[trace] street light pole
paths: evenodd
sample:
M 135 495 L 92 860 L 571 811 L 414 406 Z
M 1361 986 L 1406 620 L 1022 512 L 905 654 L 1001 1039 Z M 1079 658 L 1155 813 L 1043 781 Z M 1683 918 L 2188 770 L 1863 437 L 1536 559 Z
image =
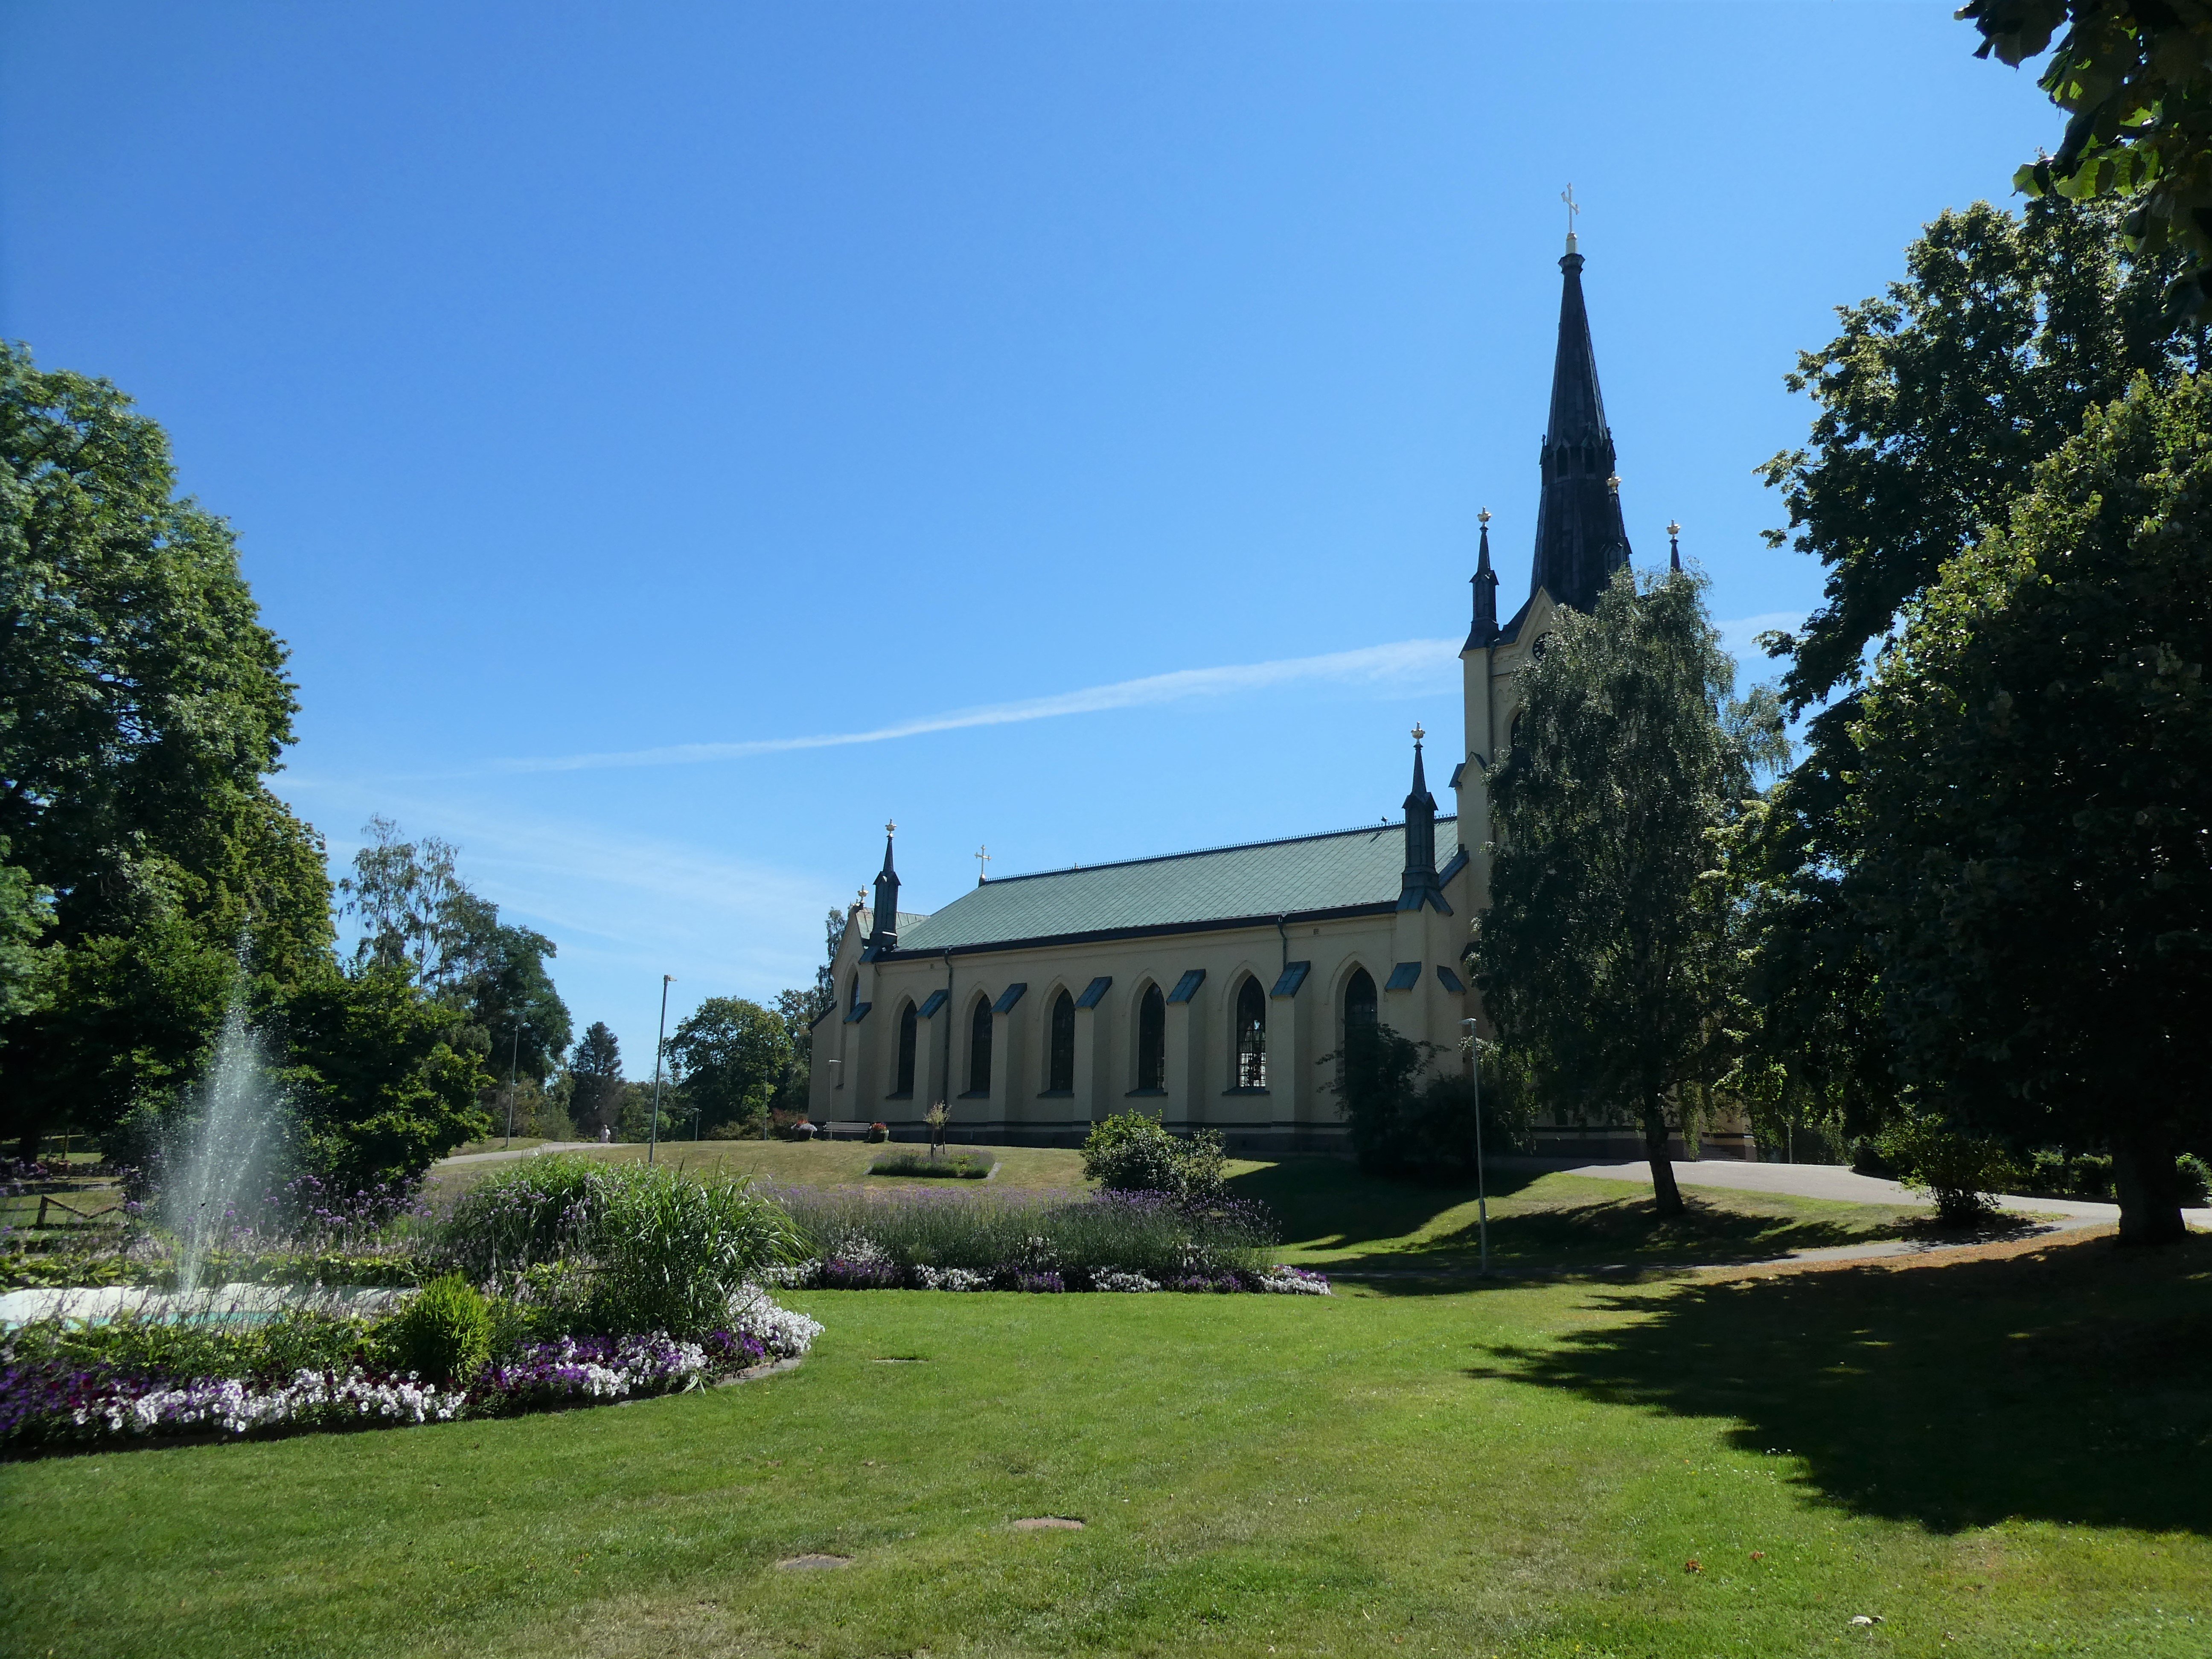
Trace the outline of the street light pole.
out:
M 673 975 L 664 974 L 659 1034 L 656 1045 L 656 1062 L 651 1123 L 649 1132 L 648 1163 L 654 1162 L 657 1153 L 657 1135 L 661 1091 L 663 1054 L 665 1050 L 665 1014 L 669 984 L 672 982 Z
M 1486 1207 L 1486 1186 L 1482 1133 L 1482 1116 L 1480 1073 L 1480 1042 L 1476 1020 L 1468 1019 L 1462 1021 L 1468 1030 L 1474 1107 L 1474 1146 L 1477 1179 L 1480 1255 L 1480 1276 L 1486 1278 L 1490 1275 Z
M 511 1047 L 510 1080 L 507 1092 L 507 1138 L 511 1142 L 514 1132 L 514 1103 L 517 1085 L 520 1022 L 519 1017 L 515 1021 Z

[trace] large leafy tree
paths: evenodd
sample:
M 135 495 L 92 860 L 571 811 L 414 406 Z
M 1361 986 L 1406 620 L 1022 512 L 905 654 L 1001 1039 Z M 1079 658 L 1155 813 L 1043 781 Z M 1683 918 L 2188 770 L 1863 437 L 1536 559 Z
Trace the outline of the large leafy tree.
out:
M 1723 1068 L 1734 972 L 1729 904 L 1720 877 L 1720 836 L 1753 796 L 1757 767 L 1779 757 L 1778 712 L 1767 695 L 1739 704 L 1732 695 L 1734 669 L 1705 612 L 1701 580 L 1679 573 L 1642 582 L 1624 569 L 1588 616 L 1570 611 L 1520 678 L 1519 742 L 1492 783 L 1498 842 L 1489 907 L 1478 930 L 1476 969 L 1486 1009 L 1507 1046 L 1528 1060 L 1544 1097 L 1642 1126 L 1661 1214 L 1682 1210 L 1668 1154 L 1669 1125 L 1684 1089 L 1711 1081 Z
M 466 1033 L 456 1040 L 487 1053 L 495 1073 L 513 1066 L 543 1084 L 572 1036 L 572 1019 L 544 965 L 558 951 L 553 941 L 532 929 L 501 921 L 497 906 L 471 890 L 457 871 L 458 848 L 433 836 L 417 842 L 403 839 L 398 824 L 379 815 L 366 826 L 367 842 L 356 854 L 351 872 L 338 884 L 347 914 L 357 918 L 361 930 L 349 962 L 355 975 L 393 971 L 465 1016 Z
M 2212 317 L 2212 8 L 2201 0 L 1969 0 L 1958 15 L 1974 22 L 1984 39 L 1976 55 L 2016 66 L 2051 51 L 2039 84 L 2070 116 L 2057 152 L 2021 167 L 2014 185 L 2033 195 L 2056 191 L 2075 199 L 2118 198 L 2131 201 L 2128 234 L 2146 252 L 2177 252 L 2184 259 L 2166 296 L 2176 312 Z
M 39 369 L 23 348 L 0 342 L 0 832 L 23 884 L 46 891 L 38 994 L 19 998 L 1 1037 L 0 1128 L 33 1147 L 44 1127 L 70 1120 L 95 1129 L 119 1115 L 138 1089 L 161 1085 L 195 1067 L 219 1019 L 224 987 L 240 969 L 288 983 L 326 957 L 332 933 L 319 840 L 263 786 L 290 736 L 295 702 L 283 645 L 261 623 L 227 524 L 177 492 L 166 434 L 108 382 Z
M 1940 216 L 1905 252 L 1905 276 L 1881 296 L 1839 310 L 1843 330 L 1820 349 L 1802 354 L 1787 383 L 1819 405 L 1808 446 L 1775 457 L 1763 470 L 1786 504 L 1790 526 L 1769 534 L 1827 567 L 1824 602 L 1799 632 L 1765 641 L 1786 663 L 1782 692 L 1792 714 L 1809 714 L 1806 757 L 1735 836 L 1730 863 L 1748 900 L 1749 1040 L 1760 1068 L 1814 1115 L 1854 1132 L 1873 1127 L 1899 1091 L 1873 948 L 1845 888 L 1857 856 L 1844 810 L 1858 756 L 1850 737 L 1872 652 L 1893 632 L 1901 611 L 2029 489 L 2034 466 L 2139 376 L 2168 386 L 2203 362 L 2205 337 L 2167 315 L 2160 297 L 2178 262 L 2128 251 L 2118 208 L 2049 198 L 2014 216 L 1984 204 Z
M 2027 1142 L 2110 1139 L 2126 1242 L 2158 1243 L 2182 1236 L 2175 1152 L 2212 1122 L 2212 689 L 2204 683 L 2212 637 L 2212 388 L 2194 378 L 2164 391 L 2145 380 L 2042 465 L 2008 523 L 1946 568 L 1881 665 L 1851 731 L 1860 761 L 1846 820 L 1861 851 L 1850 891 L 1876 942 L 1886 1007 L 1910 1079 L 1929 1097 L 1966 1121 Z
M 687 1099 L 700 1112 L 702 1129 L 755 1124 L 765 1118 L 793 1058 L 792 1038 L 781 1014 L 743 998 L 708 998 L 680 1024 L 669 1040 L 669 1052 L 681 1075 Z

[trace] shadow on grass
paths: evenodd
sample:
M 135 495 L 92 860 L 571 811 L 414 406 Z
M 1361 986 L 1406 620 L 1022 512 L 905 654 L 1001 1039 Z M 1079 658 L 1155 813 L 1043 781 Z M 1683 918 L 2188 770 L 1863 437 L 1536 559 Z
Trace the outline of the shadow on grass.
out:
M 1288 1158 L 1233 1176 L 1229 1184 L 1237 1197 L 1263 1201 L 1280 1220 L 1283 1237 L 1312 1248 L 1349 1249 L 1406 1237 L 1457 1206 L 1474 1203 L 1477 1194 L 1472 1183 L 1431 1186 L 1366 1175 L 1345 1160 L 1320 1158 Z M 1494 1201 L 1519 1191 L 1542 1176 L 1542 1170 L 1491 1171 L 1488 1196 Z
M 1852 1511 L 1954 1530 L 2015 1517 L 2077 1524 L 2212 1533 L 2212 1238 L 2151 1252 L 2121 1251 L 2105 1240 L 2058 1245 L 2011 1258 L 1899 1271 L 1866 1267 L 1683 1286 L 1667 1296 L 1601 1296 L 1595 1305 L 1620 1317 L 1544 1348 L 1498 1347 L 1468 1374 L 1675 1415 L 1735 1419 L 1728 1438 L 1741 1450 L 1801 1458 L 1804 1486 Z
M 1914 1221 L 1883 1214 L 1804 1215 L 1789 1200 L 1777 1203 L 1750 1195 L 1685 1193 L 1686 1213 L 1662 1220 L 1651 1195 L 1631 1191 L 1613 1198 L 1582 1198 L 1539 1204 L 1494 1194 L 1490 1229 L 1492 1263 L 1499 1271 L 1522 1280 L 1534 1273 L 1565 1277 L 1595 1272 L 1662 1274 L 1690 1263 L 1747 1263 L 1778 1260 L 1797 1251 L 1868 1243 L 1912 1235 Z M 1480 1259 L 1479 1223 L 1472 1220 L 1413 1243 L 1359 1251 L 1324 1263 L 1326 1272 L 1342 1277 L 1376 1276 L 1377 1288 L 1389 1294 L 1424 1294 L 1465 1287 L 1453 1281 L 1475 1271 Z

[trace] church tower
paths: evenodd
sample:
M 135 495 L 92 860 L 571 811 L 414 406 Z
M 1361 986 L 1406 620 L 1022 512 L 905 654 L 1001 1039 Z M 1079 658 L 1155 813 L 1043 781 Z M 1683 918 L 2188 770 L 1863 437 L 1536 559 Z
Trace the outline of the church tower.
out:
M 1486 775 L 1510 748 L 1518 703 L 1513 680 L 1561 607 L 1591 611 L 1617 571 L 1630 562 L 1630 548 L 1620 502 L 1615 445 L 1604 411 L 1582 283 L 1584 261 L 1571 228 L 1560 265 L 1563 286 L 1547 427 L 1540 453 L 1540 492 L 1529 598 L 1502 626 L 1498 618 L 1498 579 L 1491 562 L 1489 510 L 1482 510 L 1470 632 L 1462 650 L 1466 757 L 1450 780 L 1457 798 L 1460 842 L 1471 860 L 1473 909 L 1480 908 L 1488 890 L 1487 844 L 1491 839 Z

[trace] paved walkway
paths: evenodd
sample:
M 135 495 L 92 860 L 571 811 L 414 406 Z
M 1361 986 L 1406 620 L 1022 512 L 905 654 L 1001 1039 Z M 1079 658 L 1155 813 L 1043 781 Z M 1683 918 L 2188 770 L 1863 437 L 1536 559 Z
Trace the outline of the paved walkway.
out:
M 441 1165 L 461 1165 L 527 1158 L 561 1152 L 586 1150 L 600 1146 L 603 1143 L 596 1141 L 580 1142 L 548 1142 L 529 1147 L 507 1149 L 453 1156 L 439 1161 Z
M 1678 1184 L 1782 1194 L 1851 1202 L 1932 1207 L 1931 1200 L 1890 1180 L 1861 1175 L 1842 1166 L 1714 1161 L 1676 1162 L 1672 1165 Z M 1996 1200 L 2002 1210 L 2065 1218 L 2083 1223 L 2117 1222 L 2119 1212 L 2116 1203 L 2004 1194 Z M 1642 1160 L 1566 1167 L 1565 1174 L 1650 1185 L 1650 1166 Z M 2183 1211 L 2185 1220 L 2194 1228 L 2212 1228 L 2212 1209 L 2190 1209 Z

